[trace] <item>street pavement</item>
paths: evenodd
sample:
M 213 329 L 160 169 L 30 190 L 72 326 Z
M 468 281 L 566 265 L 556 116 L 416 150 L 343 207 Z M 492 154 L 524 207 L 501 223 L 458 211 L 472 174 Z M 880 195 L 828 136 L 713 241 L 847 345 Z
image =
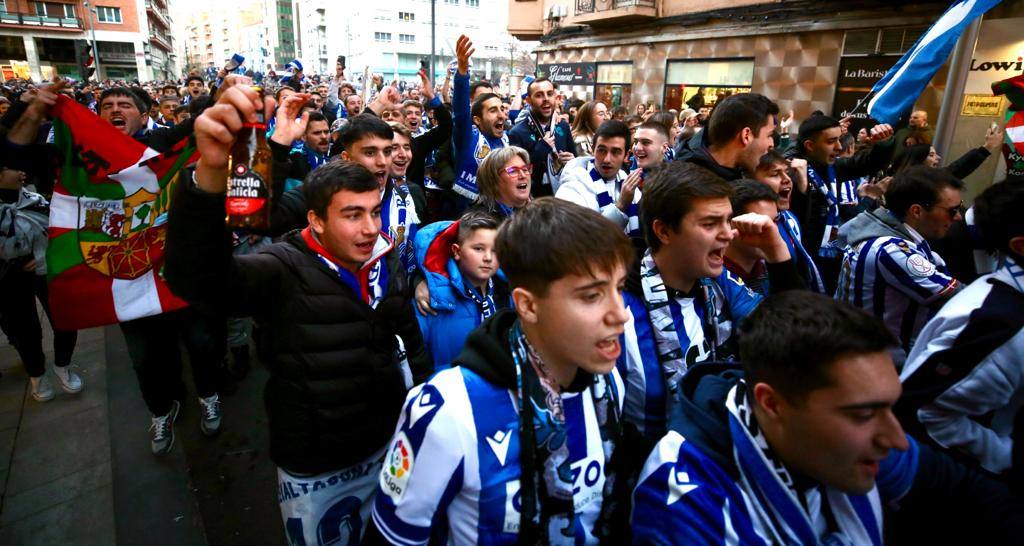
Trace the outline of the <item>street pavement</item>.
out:
M 176 546 L 238 544 L 276 546 L 286 544 L 276 498 L 276 470 L 267 455 L 266 419 L 261 393 L 268 374 L 255 358 L 253 368 L 234 396 L 222 396 L 224 417 L 221 435 L 208 439 L 199 431 L 199 405 L 191 392 L 175 429 L 176 439 L 173 452 L 159 459 L 150 453 L 148 427 L 151 419 L 142 400 L 119 327 L 115 326 L 81 331 L 73 361 L 86 384 L 83 392 L 71 396 L 58 389 L 56 399 L 41 404 L 30 397 L 27 377 L 15 350 L 0 335 L 0 503 L 0 543 L 25 546 L 63 544 Z M 43 348 L 52 364 L 52 338 L 47 324 Z M 186 383 L 191 387 L 190 369 L 186 366 Z

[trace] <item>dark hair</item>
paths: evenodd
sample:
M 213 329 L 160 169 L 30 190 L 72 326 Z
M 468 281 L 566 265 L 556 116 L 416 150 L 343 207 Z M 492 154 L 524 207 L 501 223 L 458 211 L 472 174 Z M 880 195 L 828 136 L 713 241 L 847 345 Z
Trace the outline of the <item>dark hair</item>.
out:
M 199 81 L 205 88 L 205 82 L 202 77 L 195 75 L 193 75 L 188 77 L 185 81 L 185 86 L 188 86 L 191 81 Z
M 470 83 L 469 94 L 471 98 L 477 90 L 482 87 L 493 89 L 493 85 L 490 81 L 484 80 L 480 80 Z
M 202 95 L 190 100 L 187 106 L 191 117 L 196 118 L 204 110 L 213 104 L 213 98 L 208 95 Z
M 896 174 L 885 195 L 886 208 L 902 221 L 905 217 L 907 212 L 912 205 L 917 204 L 927 209 L 934 205 L 939 199 L 939 194 L 944 188 L 949 187 L 958 190 L 964 190 L 964 183 L 947 170 L 919 165 L 905 169 Z
M 639 116 L 635 115 L 630 115 L 625 118 L 622 121 L 628 125 L 632 123 L 643 123 L 643 119 Z
M 97 104 L 97 108 L 101 107 L 105 99 L 109 97 L 129 97 L 141 114 L 146 114 L 149 109 L 147 104 L 137 93 L 133 92 L 130 88 L 122 86 L 107 88 L 100 95 Z
M 594 275 L 596 271 L 613 271 L 618 264 L 629 268 L 634 257 L 633 247 L 623 230 L 597 212 L 562 199 L 545 197 L 532 201 L 503 223 L 497 236 L 496 251 L 503 270 L 513 288 L 520 287 L 540 296 L 546 295 L 550 284 L 568 275 Z
M 779 163 L 788 165 L 788 160 L 783 152 L 777 148 L 773 148 L 767 152 L 760 158 L 757 169 L 768 169 Z
M 326 122 L 328 121 L 326 117 L 323 113 L 316 111 L 309 112 L 308 123 L 319 122 L 321 121 Z
M 183 113 L 187 113 L 189 111 L 189 107 L 187 106 L 179 106 L 174 109 L 173 114 L 175 117 Z
M 756 383 L 768 384 L 788 400 L 801 402 L 811 391 L 832 385 L 831 366 L 843 357 L 882 352 L 897 345 L 896 340 L 881 320 L 870 314 L 826 296 L 802 290 L 794 290 L 780 293 L 764 300 L 739 326 L 739 352 L 748 388 L 752 390 Z
M 390 141 L 394 140 L 394 132 L 390 125 L 375 115 L 366 113 L 353 116 L 341 131 L 339 140 L 344 150 L 349 150 L 351 145 L 368 135 L 376 136 L 383 139 Z
M 749 128 L 756 134 L 767 124 L 768 120 L 779 113 L 779 109 L 777 105 L 765 96 L 754 93 L 739 93 L 725 98 L 717 103 L 708 122 L 708 140 L 713 145 L 722 145 L 731 141 L 745 128 Z
M 622 106 L 617 106 L 612 108 L 609 115 L 613 118 L 616 116 L 626 116 L 629 110 Z
M 527 97 L 531 94 L 533 86 L 540 83 L 547 82 L 551 84 L 553 88 L 557 90 L 558 86 L 551 80 L 547 77 L 538 77 L 528 84 L 527 89 Z
M 487 101 L 496 98 L 501 98 L 497 94 L 488 92 L 481 95 L 472 103 L 471 112 L 471 117 L 481 117 L 482 119 L 484 105 Z
M 683 217 L 690 212 L 694 200 L 704 198 L 731 198 L 733 190 L 727 181 L 710 171 L 693 163 L 681 161 L 673 161 L 664 164 L 659 168 L 654 169 L 645 183 L 643 198 L 640 202 L 641 223 L 644 227 L 644 234 L 648 245 L 652 251 L 656 251 L 661 247 L 661 242 L 653 231 L 653 222 L 657 220 L 677 231 Z
M 375 176 L 367 169 L 358 163 L 336 159 L 329 162 L 311 171 L 307 176 L 301 188 L 308 210 L 313 210 L 316 215 L 323 219 L 327 219 L 327 210 L 333 195 L 342 190 L 346 190 L 358 193 L 373 191 L 379 191 L 379 185 Z
M 291 90 L 294 91 L 294 88 L 287 86 L 279 87 L 275 93 L 275 101 L 280 105 L 282 101 L 282 93 L 287 90 Z
M 653 123 L 658 124 L 665 128 L 666 132 L 670 135 L 671 130 L 675 124 L 677 117 L 670 112 L 659 112 L 649 117 L 646 123 Z
M 635 129 L 645 129 L 654 130 L 666 139 L 666 142 L 670 138 L 670 134 L 668 129 L 662 124 L 653 120 L 653 118 L 662 114 L 655 114 L 651 119 L 643 123 Z
M 854 134 L 848 132 L 841 135 L 839 140 L 841 147 L 843 153 L 847 152 L 851 147 L 855 145 L 856 140 Z
M 628 151 L 631 145 L 631 134 L 627 125 L 621 121 L 613 120 L 607 120 L 598 127 L 593 136 L 593 145 L 596 149 L 598 139 L 602 138 L 606 139 L 611 138 L 624 138 L 624 149 Z
M 813 115 L 801 123 L 798 132 L 798 148 L 802 153 L 804 150 L 804 143 L 808 140 L 814 140 L 818 134 L 825 130 L 837 127 L 840 127 L 839 121 L 832 117 L 823 115 Z
M 739 179 L 731 182 L 734 192 L 730 199 L 732 207 L 732 217 L 745 214 L 745 209 L 748 204 L 763 201 L 773 202 L 777 204 L 779 197 L 768 185 L 751 179 Z
M 1020 214 L 1024 207 L 1024 180 L 1008 180 L 990 186 L 976 198 L 974 205 L 974 219 L 981 238 L 986 248 L 998 250 L 1008 255 L 1017 257 L 1019 263 L 1020 255 L 1010 249 L 1009 242 L 1012 238 L 1024 236 L 1024 214 Z
M 929 144 L 917 144 L 905 148 L 903 155 L 896 168 L 896 173 L 914 166 L 923 165 L 931 152 L 932 146 Z
M 501 224 L 501 220 L 489 212 L 478 210 L 474 210 L 466 213 L 460 217 L 457 238 L 457 242 L 460 244 L 470 237 L 476 230 L 483 229 L 490 229 L 497 230 Z

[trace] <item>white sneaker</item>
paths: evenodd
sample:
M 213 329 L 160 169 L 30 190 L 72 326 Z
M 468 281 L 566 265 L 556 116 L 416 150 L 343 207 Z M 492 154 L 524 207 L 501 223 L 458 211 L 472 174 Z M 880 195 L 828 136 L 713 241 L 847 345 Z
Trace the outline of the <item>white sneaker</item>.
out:
M 45 402 L 53 399 L 55 395 L 55 390 L 46 375 L 44 375 L 37 378 L 34 377 L 30 378 L 32 397 L 39 402 Z
M 53 371 L 59 385 L 65 392 L 73 394 L 78 393 L 82 390 L 84 383 L 81 377 L 71 369 L 71 365 L 63 367 L 54 366 Z

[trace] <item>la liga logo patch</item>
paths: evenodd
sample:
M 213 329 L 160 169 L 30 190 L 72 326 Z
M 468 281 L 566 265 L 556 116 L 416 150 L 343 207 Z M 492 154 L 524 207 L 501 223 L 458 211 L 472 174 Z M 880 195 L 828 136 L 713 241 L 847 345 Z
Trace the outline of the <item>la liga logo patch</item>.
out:
M 414 453 L 410 441 L 403 431 L 397 436 L 386 457 L 384 466 L 381 473 L 383 488 L 386 494 L 397 504 L 403 497 L 414 463 Z

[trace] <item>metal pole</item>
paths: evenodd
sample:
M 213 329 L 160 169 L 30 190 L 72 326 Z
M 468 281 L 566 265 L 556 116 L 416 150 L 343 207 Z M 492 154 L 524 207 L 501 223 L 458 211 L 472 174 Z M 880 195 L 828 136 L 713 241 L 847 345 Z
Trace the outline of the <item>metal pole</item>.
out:
M 429 81 L 432 86 L 436 78 L 436 70 L 435 61 L 436 53 L 435 49 L 436 37 L 436 0 L 431 0 L 431 44 L 430 67 L 430 76 Z
M 99 54 L 94 25 L 92 21 L 92 15 L 93 11 L 88 1 L 87 0 L 83 2 L 86 9 L 86 20 L 90 30 L 92 38 L 92 48 L 94 56 L 95 76 L 97 81 L 101 81 L 100 70 L 100 64 L 98 60 Z
M 969 73 L 969 69 L 977 41 L 983 16 L 976 17 L 959 39 L 954 51 L 937 122 L 933 142 L 934 148 L 942 155 L 946 155 L 951 145 L 963 98 L 964 90 Z

